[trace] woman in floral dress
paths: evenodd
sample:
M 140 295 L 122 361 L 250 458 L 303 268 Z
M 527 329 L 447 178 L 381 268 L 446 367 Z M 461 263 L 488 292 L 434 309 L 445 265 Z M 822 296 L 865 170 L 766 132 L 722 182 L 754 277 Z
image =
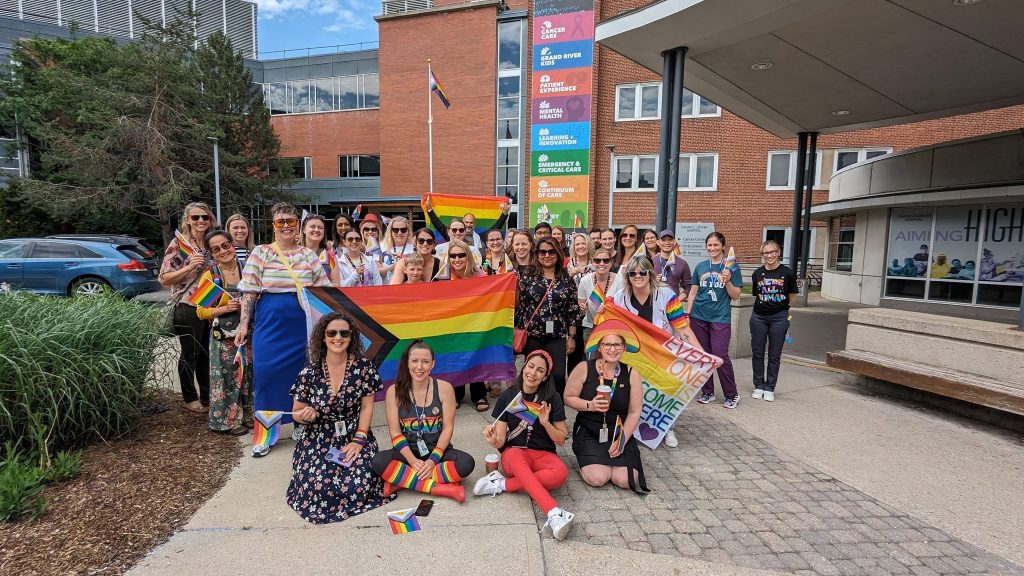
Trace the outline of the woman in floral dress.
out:
M 370 462 L 379 450 L 370 428 L 375 393 L 383 389 L 382 381 L 372 363 L 362 356 L 360 337 L 355 325 L 341 312 L 332 312 L 317 322 L 310 339 L 309 360 L 291 389 L 294 421 L 305 425 L 304 434 L 296 444 L 292 459 L 293 475 L 287 491 L 287 503 L 305 519 L 317 524 L 341 521 L 376 508 L 393 499 L 395 495 L 385 496 L 383 480 L 370 469 Z

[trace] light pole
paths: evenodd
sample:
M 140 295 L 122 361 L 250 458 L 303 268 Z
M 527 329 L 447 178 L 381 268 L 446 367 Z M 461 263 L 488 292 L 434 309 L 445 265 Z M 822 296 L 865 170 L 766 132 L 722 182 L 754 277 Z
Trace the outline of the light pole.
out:
M 214 181 L 215 187 L 215 207 L 217 223 L 219 226 L 221 222 L 221 199 L 220 186 L 219 163 L 219 139 L 216 137 L 208 136 L 207 140 L 211 142 L 213 146 Z

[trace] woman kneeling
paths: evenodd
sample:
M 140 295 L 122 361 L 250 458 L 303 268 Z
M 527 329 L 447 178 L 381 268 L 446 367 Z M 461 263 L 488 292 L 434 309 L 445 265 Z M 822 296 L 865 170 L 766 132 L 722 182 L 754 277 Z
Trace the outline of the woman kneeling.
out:
M 503 392 L 496 403 L 493 416 L 498 420 L 484 429 L 484 438 L 495 448 L 502 452 L 501 462 L 506 476 L 495 470 L 479 480 L 474 487 L 474 494 L 479 495 L 526 491 L 547 516 L 547 523 L 556 539 L 561 540 L 569 533 L 573 520 L 573 514 L 561 509 L 548 491 L 563 485 L 567 477 L 567 468 L 556 453 L 556 446 L 563 445 L 568 436 L 564 406 L 550 377 L 553 361 L 545 350 L 536 350 L 528 355 L 523 369 L 514 386 Z M 521 408 L 536 408 L 525 403 L 534 403 L 539 414 Z M 522 415 L 531 415 L 524 419 Z
M 400 361 L 395 385 L 387 390 L 385 404 L 388 425 L 392 439 L 393 450 L 381 451 L 373 460 L 371 465 L 374 471 L 385 480 L 385 495 L 402 488 L 453 498 L 459 502 L 464 502 L 464 489 L 459 481 L 471 473 L 476 465 L 472 456 L 452 447 L 450 443 L 453 434 L 456 405 L 453 387 L 446 381 L 434 379 L 430 375 L 435 363 L 432 349 L 421 340 L 416 340 L 404 352 Z
M 596 358 L 582 362 L 574 368 L 567 382 L 565 394 L 565 405 L 578 411 L 573 430 L 573 450 L 579 463 L 583 480 L 592 486 L 602 486 L 611 481 L 614 485 L 640 492 L 648 492 L 637 442 L 632 436 L 639 424 L 643 400 L 643 387 L 639 373 L 620 361 L 628 344 L 630 351 L 638 351 L 637 340 L 629 326 L 619 320 L 608 320 L 594 328 L 587 345 L 588 356 L 596 349 L 599 353 Z M 626 438 L 624 445 L 616 440 Z

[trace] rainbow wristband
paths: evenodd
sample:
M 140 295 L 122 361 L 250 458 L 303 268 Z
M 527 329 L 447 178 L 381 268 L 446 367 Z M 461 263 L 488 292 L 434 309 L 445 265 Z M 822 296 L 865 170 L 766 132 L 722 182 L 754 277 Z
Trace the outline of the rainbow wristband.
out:
M 432 451 L 428 459 L 434 462 L 434 464 L 438 464 L 441 460 L 443 456 L 443 451 L 439 447 L 435 447 Z
M 401 451 L 403 448 L 407 448 L 409 445 L 407 438 L 401 434 L 392 438 L 392 444 L 393 448 L 397 451 Z
M 361 446 L 365 446 L 368 442 L 369 439 L 367 434 L 361 431 L 357 431 L 354 435 L 352 441 L 353 442 Z

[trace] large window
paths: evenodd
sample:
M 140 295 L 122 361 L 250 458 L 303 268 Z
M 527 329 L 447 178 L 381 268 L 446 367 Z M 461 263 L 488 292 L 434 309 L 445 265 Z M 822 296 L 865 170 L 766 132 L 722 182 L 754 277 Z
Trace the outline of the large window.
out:
M 783 151 L 769 151 L 766 178 L 766 190 L 786 190 L 791 191 L 795 189 L 797 170 L 797 151 L 787 150 Z M 815 177 L 814 189 L 821 189 L 822 163 L 822 151 L 818 150 L 816 154 Z
M 713 191 L 717 189 L 718 153 L 698 153 L 696 154 L 684 154 L 680 156 L 677 186 L 678 190 L 691 191 Z
M 854 214 L 831 217 L 829 223 L 829 244 L 827 264 L 827 269 L 833 271 L 850 272 L 852 268 L 854 249 L 855 227 L 856 220 Z
M 498 21 L 497 91 L 495 135 L 496 147 L 496 195 L 503 195 L 512 199 L 513 205 L 518 202 L 522 177 L 521 154 L 522 133 L 521 129 L 524 103 L 523 90 L 523 38 L 526 26 L 524 18 Z
M 614 178 L 616 191 L 652 191 L 656 188 L 657 166 L 658 160 L 657 156 L 615 156 L 615 173 Z
M 841 149 L 835 150 L 833 166 L 833 173 L 856 163 L 887 154 L 892 152 L 893 148 L 865 148 L 863 149 Z
M 288 162 L 288 167 L 287 169 L 295 178 L 302 179 L 312 179 L 312 159 L 309 157 L 286 157 L 281 159 Z M 276 168 L 273 167 L 270 169 L 275 172 Z
M 339 177 L 380 177 L 380 155 L 348 155 L 339 157 Z
M 281 82 L 267 83 L 263 85 L 265 102 L 273 115 L 277 115 L 375 108 L 379 108 L 379 74 L 362 74 L 358 75 Z
M 655 120 L 660 118 L 661 100 L 661 83 L 629 84 L 616 86 L 616 121 L 647 120 Z M 720 108 L 710 101 L 684 88 L 682 103 L 681 117 L 686 118 L 720 116 L 721 112 Z
M 888 248 L 886 260 L 885 296 L 940 302 L 1012 307 L 1019 306 L 1024 273 L 1024 204 L 1011 205 L 977 205 L 946 207 L 922 207 L 893 209 L 890 215 Z

